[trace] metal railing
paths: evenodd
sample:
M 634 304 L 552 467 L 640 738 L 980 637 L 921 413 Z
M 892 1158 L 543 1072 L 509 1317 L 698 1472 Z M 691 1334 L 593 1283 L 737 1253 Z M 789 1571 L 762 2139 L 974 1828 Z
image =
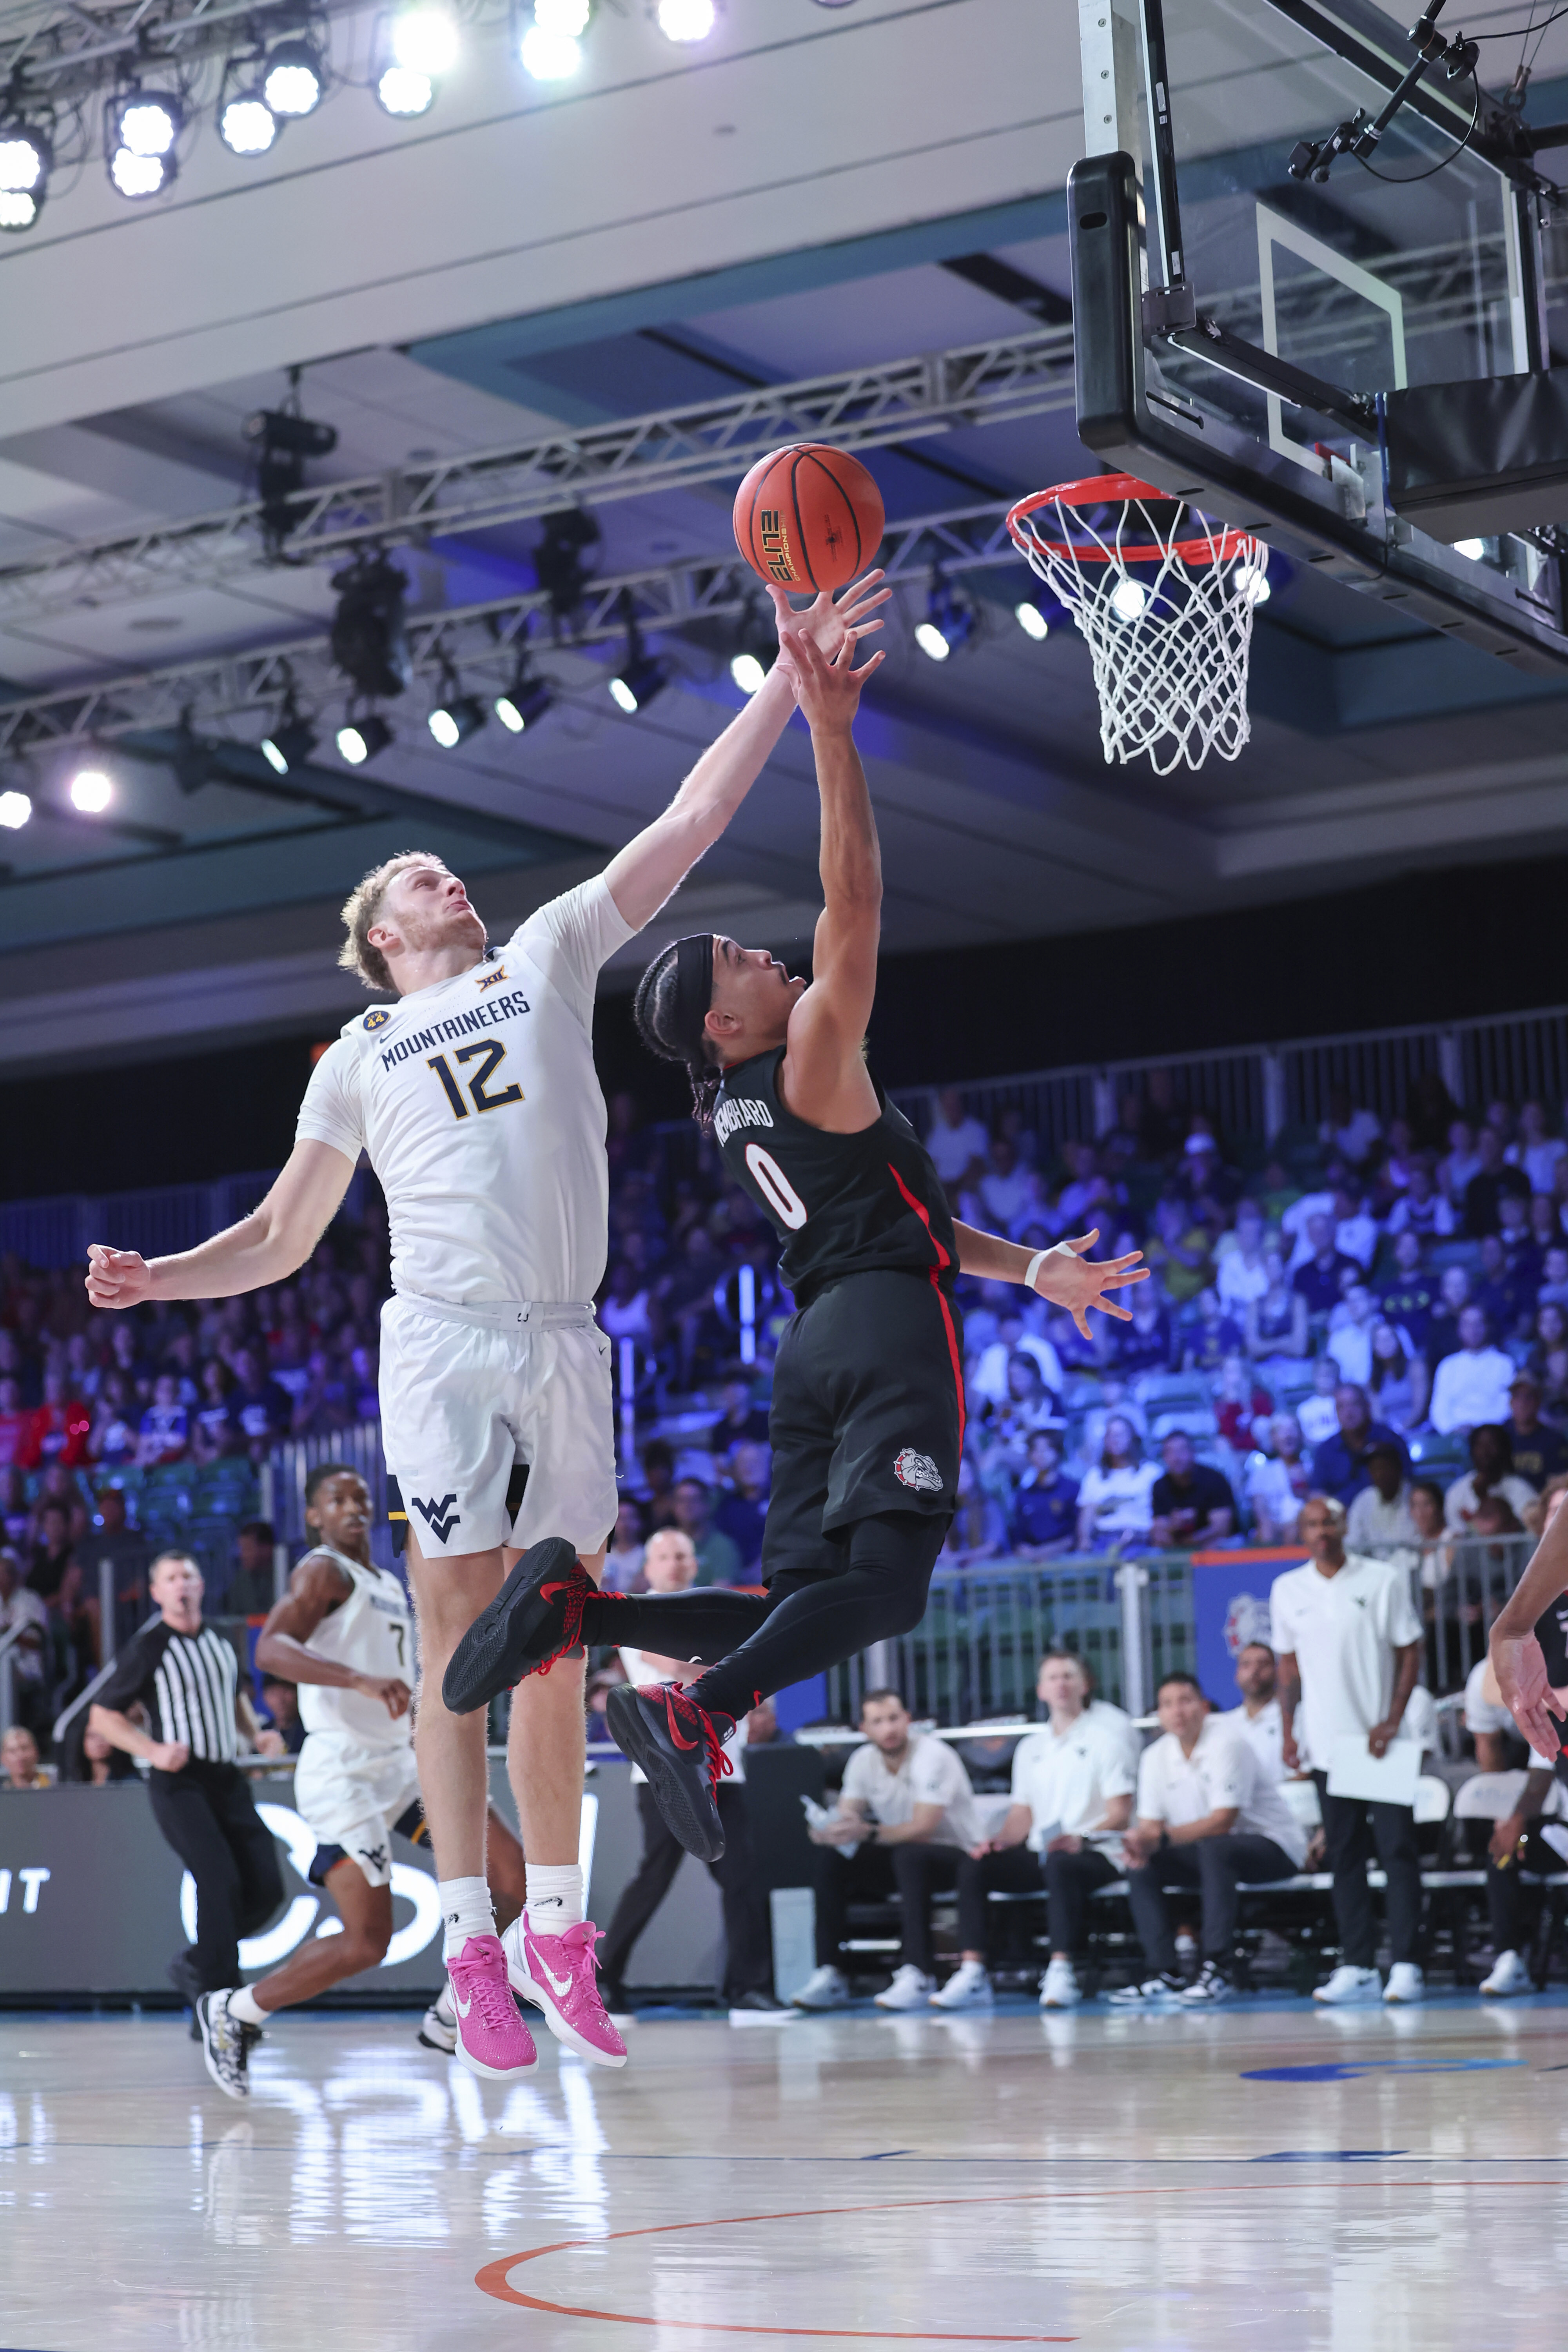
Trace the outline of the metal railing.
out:
M 250 1213 L 269 1189 L 279 1171 L 268 1170 L 229 1176 L 211 1182 L 152 1188 L 102 1195 L 67 1195 L 0 1202 L 0 1257 L 14 1256 L 35 1267 L 55 1269 L 85 1261 L 89 1243 L 107 1241 L 148 1257 L 174 1254 L 193 1247 Z M 338 1215 L 356 1219 L 363 1211 L 364 1171 L 356 1171 Z

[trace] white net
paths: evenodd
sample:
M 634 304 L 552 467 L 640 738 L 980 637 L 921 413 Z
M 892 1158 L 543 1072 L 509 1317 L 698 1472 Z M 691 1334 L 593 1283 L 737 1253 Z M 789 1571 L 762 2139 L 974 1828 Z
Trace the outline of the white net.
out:
M 1268 593 L 1266 545 L 1125 478 L 1107 478 L 1102 483 L 1068 485 L 1020 503 L 1008 518 L 1013 540 L 1069 614 L 1089 646 L 1101 715 L 1101 740 L 1107 762 L 1147 753 L 1156 773 L 1168 773 L 1182 761 L 1195 771 L 1212 752 L 1234 761 L 1250 736 L 1246 688 L 1255 606 Z

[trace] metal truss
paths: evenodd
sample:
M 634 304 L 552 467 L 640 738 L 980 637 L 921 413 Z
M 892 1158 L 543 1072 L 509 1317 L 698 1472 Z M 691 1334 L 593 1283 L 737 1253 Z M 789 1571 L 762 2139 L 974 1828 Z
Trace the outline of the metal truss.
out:
M 1073 330 L 1060 326 L 977 345 L 772 387 L 443 462 L 327 486 L 292 499 L 284 560 L 307 562 L 350 556 L 358 549 L 421 541 L 538 517 L 571 505 L 592 506 L 716 479 L 736 480 L 767 448 L 806 439 L 851 449 L 901 443 L 961 426 L 1005 423 L 1073 404 Z M 37 561 L 0 568 L 0 615 L 25 613 L 29 619 L 79 605 L 98 606 L 220 583 L 267 565 L 260 501 L 251 500 L 184 522 L 64 547 Z
M 144 72 L 178 71 L 215 57 L 226 57 L 255 24 L 272 33 L 299 15 L 297 0 L 174 0 L 174 5 L 156 5 L 154 0 L 114 0 L 91 11 L 82 5 L 0 8 L 0 77 L 21 100 L 39 93 L 61 104 L 79 101 L 113 84 L 104 74 L 114 59 L 128 59 Z M 310 15 L 317 16 L 350 14 L 359 0 L 311 0 Z
M 196 735 L 226 734 L 237 742 L 255 739 L 257 722 L 270 722 L 288 694 L 311 711 L 345 701 L 351 691 L 335 667 L 325 635 L 70 689 L 58 689 L 0 705 L 0 760 L 13 760 L 58 746 L 187 725 Z M 622 639 L 632 614 L 644 632 L 679 631 L 695 624 L 739 620 L 765 602 L 757 576 L 735 555 L 627 572 L 593 582 L 563 637 L 534 647 L 548 669 L 549 654 Z M 454 668 L 467 684 L 500 686 L 512 678 L 533 619 L 549 614 L 549 595 L 535 590 L 524 594 L 410 618 L 407 634 L 416 678 L 439 683 Z M 1005 530 L 1005 500 L 902 522 L 887 531 L 880 560 L 890 581 L 923 579 L 936 564 L 948 573 L 1021 562 Z

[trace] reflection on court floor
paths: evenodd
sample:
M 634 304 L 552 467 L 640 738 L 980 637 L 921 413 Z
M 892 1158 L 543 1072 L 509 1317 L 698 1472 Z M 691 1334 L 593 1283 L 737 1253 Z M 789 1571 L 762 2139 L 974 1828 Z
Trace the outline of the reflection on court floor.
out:
M 1042 2016 L 1020 2004 L 984 2019 L 847 2015 L 742 2033 L 715 2020 L 642 2022 L 626 2074 L 605 2077 L 547 2047 L 538 2075 L 516 2088 L 481 2083 L 416 2046 L 408 2015 L 293 2016 L 261 2046 L 245 2114 L 213 2093 L 174 2019 L 0 2020 L 0 2200 L 5 2203 L 5 2341 L 33 2352 L 142 2352 L 142 2347 L 415 2352 L 450 2336 L 466 2347 L 592 2352 L 616 2346 L 1077 2343 L 1119 2352 L 1266 2344 L 1272 2352 L 1474 2346 L 1530 2352 L 1556 2335 L 1568 2151 L 1560 2076 L 1568 2067 L 1568 2000 L 1489 2008 L 1469 1996 L 1417 2011 L 1315 2013 L 1304 2003 L 1247 2004 L 1216 2017 Z

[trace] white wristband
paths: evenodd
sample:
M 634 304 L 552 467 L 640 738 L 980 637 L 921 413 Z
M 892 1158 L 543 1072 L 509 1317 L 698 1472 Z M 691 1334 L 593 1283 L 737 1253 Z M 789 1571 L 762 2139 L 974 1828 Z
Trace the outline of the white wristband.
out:
M 1024 1277 L 1025 1286 L 1034 1290 L 1038 1271 L 1047 1257 L 1052 1254 L 1050 1248 L 1043 1248 L 1036 1253 L 1029 1264 Z

